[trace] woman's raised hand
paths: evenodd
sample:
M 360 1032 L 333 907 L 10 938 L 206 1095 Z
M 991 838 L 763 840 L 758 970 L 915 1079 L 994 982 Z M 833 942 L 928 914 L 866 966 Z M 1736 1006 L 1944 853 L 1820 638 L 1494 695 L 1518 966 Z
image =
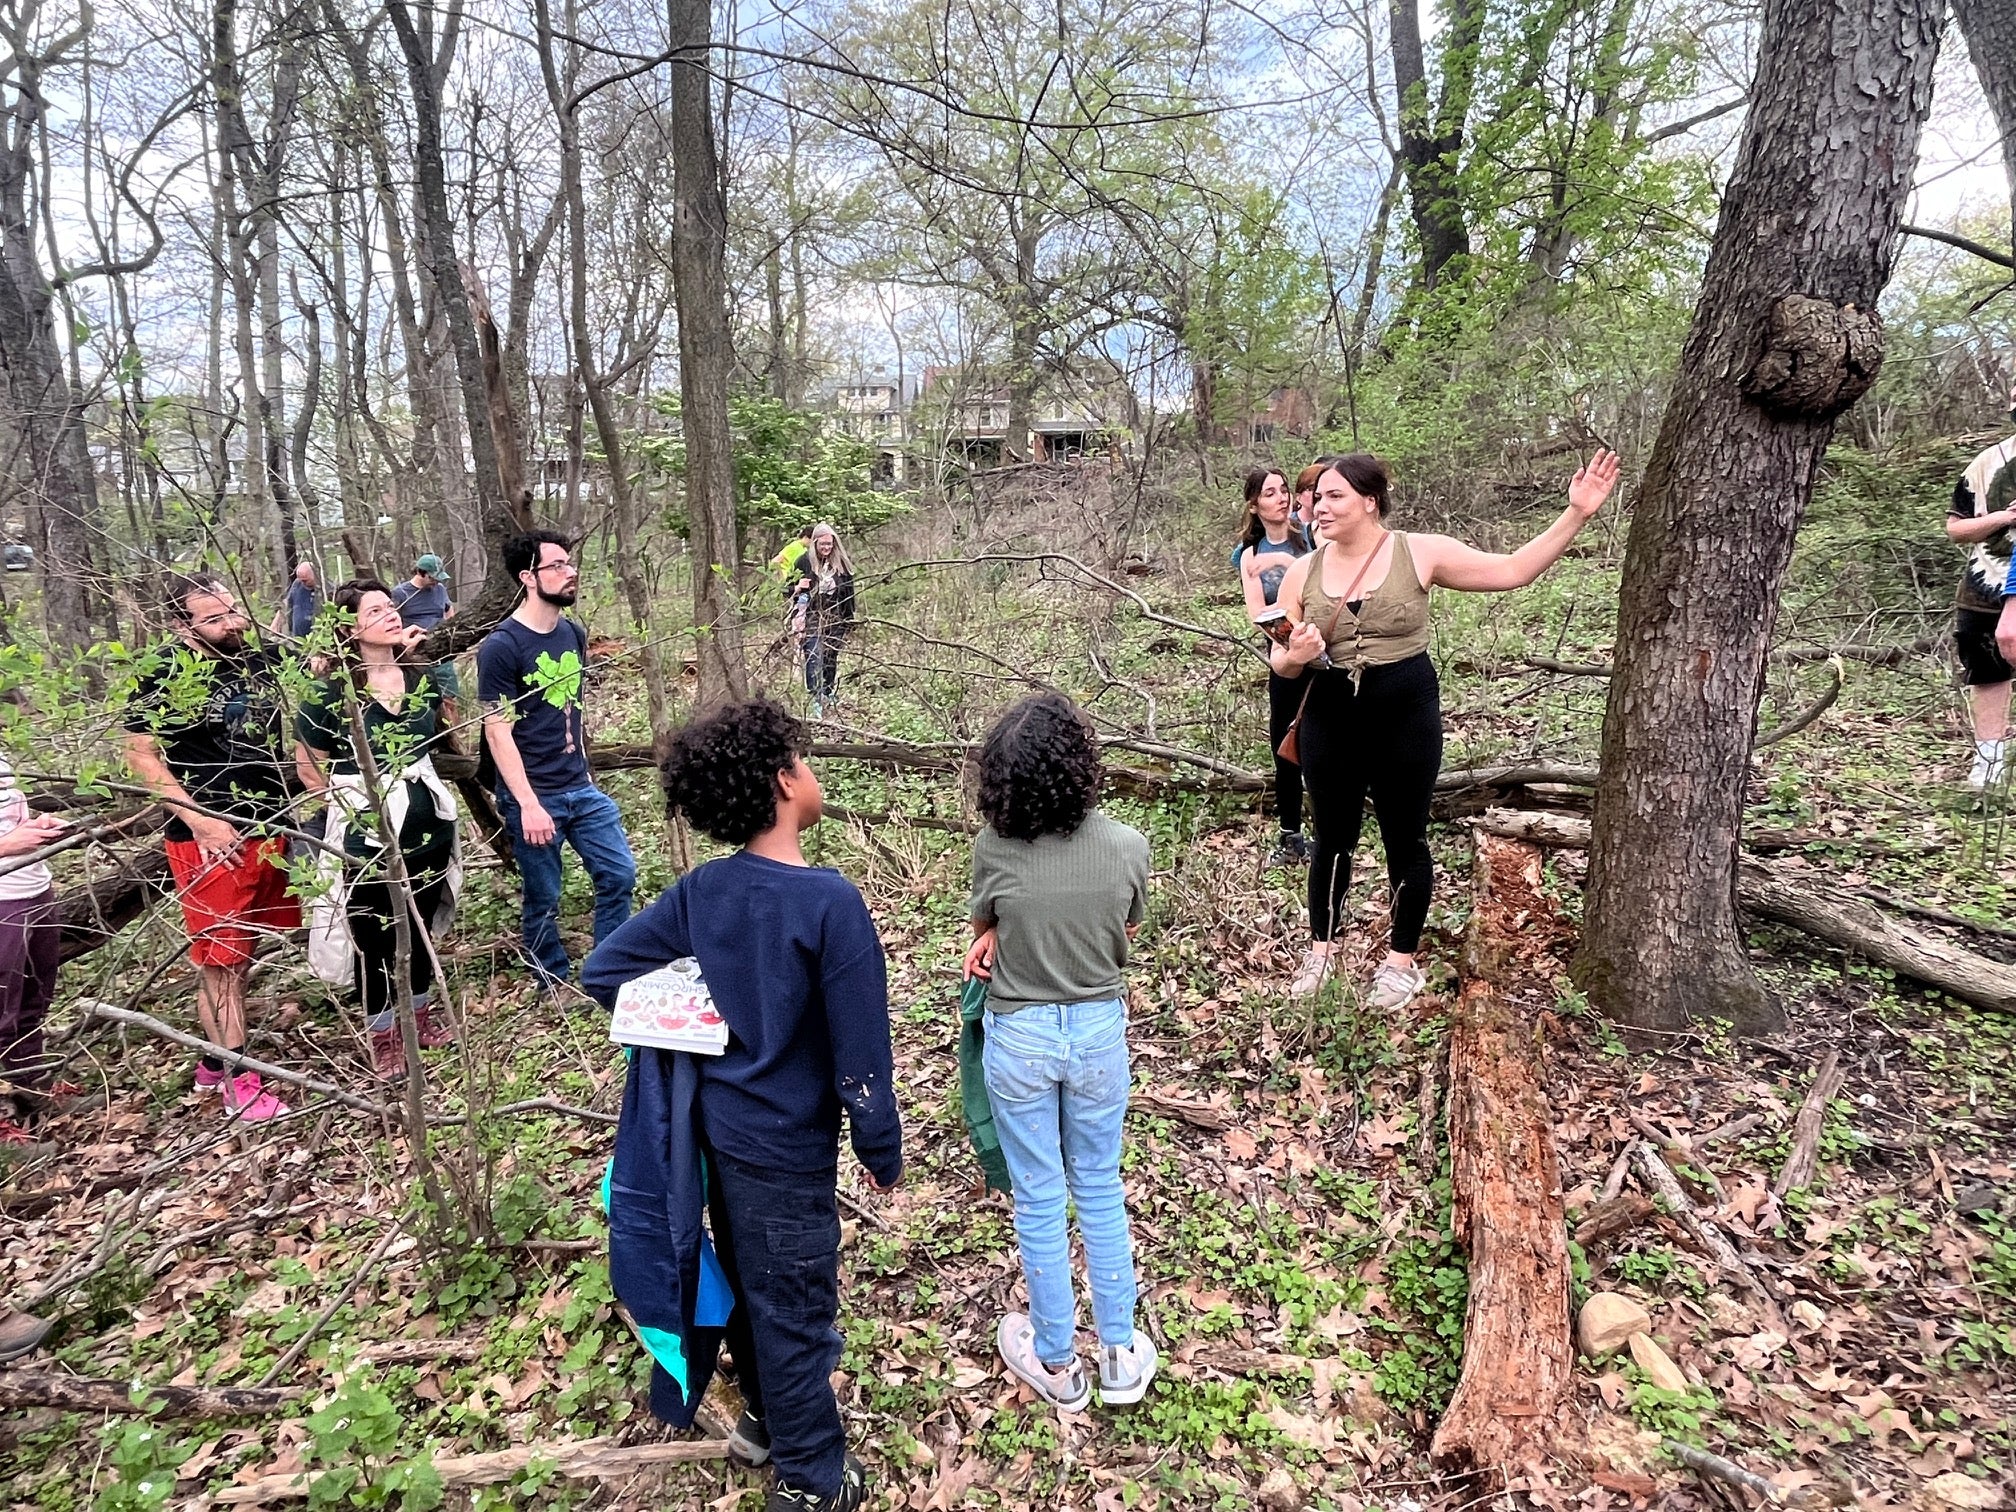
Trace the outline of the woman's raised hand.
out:
M 1585 521 L 1597 512 L 1616 484 L 1621 471 L 1621 461 L 1615 452 L 1599 448 L 1589 462 L 1574 475 L 1569 488 L 1569 506 Z

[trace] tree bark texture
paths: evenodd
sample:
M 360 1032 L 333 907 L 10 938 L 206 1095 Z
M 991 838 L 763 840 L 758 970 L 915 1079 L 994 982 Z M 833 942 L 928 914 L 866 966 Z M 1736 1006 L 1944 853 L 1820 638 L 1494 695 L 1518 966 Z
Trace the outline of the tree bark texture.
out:
M 486 558 L 482 589 L 469 609 L 478 618 L 502 618 L 518 588 L 504 577 L 501 558 L 502 540 L 532 523 L 517 500 L 507 498 L 492 428 L 481 346 L 456 255 L 441 132 L 441 73 L 434 56 L 431 2 L 409 7 L 405 0 L 388 0 L 386 10 L 404 55 L 414 107 L 415 139 L 414 167 L 418 194 L 422 258 L 435 288 L 452 347 L 467 434 Z M 443 465 L 460 473 L 462 459 L 459 450 L 443 458 Z M 416 24 L 415 9 L 424 25 Z
M 2007 0 L 1953 0 L 1953 11 L 1991 109 L 2001 141 L 2002 154 L 2011 197 L 2011 249 L 2016 253 L 2016 7 Z
M 1448 1116 L 1455 1232 L 1469 1254 L 1469 1287 L 1461 1378 L 1431 1445 L 1432 1458 L 1445 1468 L 1504 1476 L 1511 1486 L 1542 1479 L 1565 1431 L 1560 1410 L 1572 1378 L 1570 1271 L 1561 1183 L 1539 1043 L 1532 1022 L 1513 1006 L 1522 941 L 1531 920 L 1552 915 L 1541 890 L 1539 849 L 1479 832 L 1475 852 L 1475 905 L 1465 952 L 1464 981 L 1451 1024 Z
M 673 53 L 670 146 L 674 183 L 673 276 L 678 325 L 682 425 L 686 444 L 685 484 L 693 578 L 693 621 L 698 667 L 697 707 L 703 710 L 746 695 L 747 675 L 736 597 L 740 570 L 728 394 L 733 362 L 725 270 L 727 220 L 710 104 L 711 8 L 707 0 L 668 0 L 668 45 Z
M 144 1386 L 140 1402 L 135 1402 L 133 1383 L 17 1369 L 0 1370 L 0 1407 L 19 1409 L 38 1407 L 95 1414 L 108 1413 L 188 1419 L 213 1420 L 272 1415 L 298 1405 L 305 1395 L 299 1388 L 263 1389 L 244 1387 L 202 1388 L 161 1385 Z
M 1442 41 L 1440 98 L 1430 100 L 1418 0 L 1389 0 L 1389 30 L 1395 93 L 1398 100 L 1399 148 L 1420 248 L 1419 285 L 1429 291 L 1447 279 L 1450 265 L 1469 253 L 1469 235 L 1459 180 L 1460 161 L 1484 15 L 1482 0 L 1454 0 Z
M 1740 1033 L 1767 1032 L 1784 1021 L 1747 962 L 1736 908 L 1738 839 L 1763 677 L 1794 537 L 1837 418 L 1873 383 L 1883 348 L 1874 305 L 1887 280 L 1929 101 L 1946 0 L 1766 0 L 1749 116 L 1673 392 L 1632 517 L 1604 728 L 1584 940 L 1572 974 L 1604 1012 L 1635 1028 L 1676 1031 L 1703 1017 L 1729 1020 Z
M 45 71 L 85 36 L 82 29 L 49 43 L 40 54 L 31 53 L 25 27 L 1 76 L 10 87 L 11 100 L 0 120 L 0 361 L 11 430 L 11 478 L 24 499 L 42 587 L 44 625 L 53 643 L 75 652 L 90 644 L 110 619 L 109 594 L 91 549 L 99 512 L 94 471 L 83 426 L 84 401 L 66 371 L 54 324 L 59 307 L 53 282 L 43 269 L 38 250 L 39 176 L 38 143 L 43 130 Z

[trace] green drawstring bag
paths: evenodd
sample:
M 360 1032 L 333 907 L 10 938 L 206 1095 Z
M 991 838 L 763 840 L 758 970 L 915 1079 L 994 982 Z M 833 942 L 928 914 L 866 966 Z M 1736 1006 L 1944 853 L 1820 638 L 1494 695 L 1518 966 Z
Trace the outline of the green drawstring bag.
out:
M 961 1002 L 961 1026 L 958 1051 L 962 1113 L 987 1189 L 1011 1194 L 1012 1186 L 985 1082 L 982 1056 L 985 1036 L 983 1020 L 989 983 L 980 977 L 970 977 L 964 983 Z

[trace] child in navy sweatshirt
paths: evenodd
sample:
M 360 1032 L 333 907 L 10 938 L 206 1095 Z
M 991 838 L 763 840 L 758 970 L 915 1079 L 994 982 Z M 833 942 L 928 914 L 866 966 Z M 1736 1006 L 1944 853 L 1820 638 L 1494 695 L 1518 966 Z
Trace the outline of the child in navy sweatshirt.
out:
M 807 865 L 798 837 L 823 815 L 820 784 L 804 760 L 805 730 L 780 707 L 761 699 L 725 709 L 680 731 L 662 771 L 670 809 L 737 852 L 696 868 L 598 947 L 583 968 L 583 987 L 609 1005 L 621 984 L 682 957 L 694 957 L 732 1036 L 723 1055 L 691 1057 L 699 1073 L 697 1108 L 713 1244 L 737 1303 L 726 1327 L 747 1409 L 730 1445 L 752 1465 L 774 1458 L 777 1479 L 765 1508 L 853 1512 L 866 1497 L 863 1467 L 846 1451 L 841 1417 L 828 1379 L 839 1361 L 837 1143 L 844 1107 L 852 1148 L 879 1190 L 895 1186 L 903 1166 L 882 948 L 860 892 L 837 871 Z

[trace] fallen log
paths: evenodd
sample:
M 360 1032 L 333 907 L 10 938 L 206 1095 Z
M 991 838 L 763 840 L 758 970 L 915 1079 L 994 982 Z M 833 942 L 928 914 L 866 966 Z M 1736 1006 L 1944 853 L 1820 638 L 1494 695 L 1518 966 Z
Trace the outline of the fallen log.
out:
M 172 886 L 172 878 L 165 850 L 156 848 L 126 860 L 119 871 L 58 895 L 59 959 L 66 963 L 101 946 L 133 922 Z
M 1628 1232 L 1653 1215 L 1657 1208 L 1650 1200 L 1636 1192 L 1611 1197 L 1590 1208 L 1576 1228 L 1573 1237 L 1576 1244 L 1584 1250 Z
M 1749 914 L 1789 926 L 1979 1007 L 2016 1013 L 2016 968 L 1891 918 L 1865 899 L 1823 887 L 1813 873 L 1793 871 L 1747 856 L 1738 871 L 1738 901 Z M 1589 845 L 1590 821 L 1580 816 L 1549 812 L 1493 809 L 1473 822 L 1486 833 L 1562 848 L 1583 849 Z
M 725 1459 L 729 1453 L 726 1439 L 710 1438 L 623 1446 L 610 1436 L 593 1439 L 524 1444 L 489 1453 L 435 1457 L 431 1464 L 442 1485 L 451 1487 L 495 1484 L 510 1480 L 536 1462 L 553 1473 L 573 1479 L 617 1479 L 662 1466 Z M 230 1486 L 209 1494 L 211 1501 L 227 1505 L 309 1498 L 317 1481 L 328 1471 L 303 1471 L 266 1475 L 244 1485 Z
M 1431 1445 L 1431 1457 L 1442 1468 L 1502 1476 L 1513 1486 L 1545 1477 L 1547 1461 L 1560 1454 L 1566 1427 L 1561 1410 L 1572 1379 L 1570 1269 L 1561 1186 L 1538 1038 L 1504 994 L 1515 928 L 1510 919 L 1539 903 L 1539 851 L 1480 834 L 1476 837 L 1475 902 L 1465 954 L 1463 985 L 1452 1016 L 1447 1099 L 1455 1232 L 1469 1254 L 1469 1285 L 1461 1378 Z
M 51 1408 L 68 1412 L 109 1413 L 187 1419 L 212 1420 L 271 1415 L 297 1406 L 306 1394 L 301 1389 L 205 1388 L 142 1384 L 129 1381 L 86 1378 L 45 1372 L 10 1369 L 0 1371 L 0 1408 Z

